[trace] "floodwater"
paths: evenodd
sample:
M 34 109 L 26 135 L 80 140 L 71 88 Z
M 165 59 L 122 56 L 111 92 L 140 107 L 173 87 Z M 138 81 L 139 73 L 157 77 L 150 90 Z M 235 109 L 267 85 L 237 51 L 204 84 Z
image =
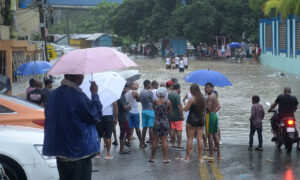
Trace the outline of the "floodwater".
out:
M 249 120 L 251 108 L 251 97 L 254 95 L 259 95 L 261 99 L 261 103 L 264 107 L 266 114 L 265 118 L 263 121 L 263 134 L 264 144 L 271 144 L 270 140 L 272 136 L 270 122 L 269 120 L 272 114 L 267 112 L 268 108 L 266 102 L 273 103 L 278 95 L 282 93 L 285 86 L 288 86 L 292 88 L 292 94 L 299 99 L 300 97 L 300 77 L 286 73 L 284 77 L 280 76 L 280 72 L 262 65 L 256 64 L 238 64 L 232 63 L 227 60 L 221 61 L 191 61 L 188 70 L 183 73 L 179 73 L 178 70 L 166 70 L 164 62 L 160 59 L 149 59 L 142 57 L 133 57 L 133 58 L 139 66 L 132 69 L 138 69 L 142 75 L 140 80 L 138 81 L 140 85 L 139 92 L 143 87 L 143 82 L 145 79 L 156 80 L 160 83 L 169 80 L 173 77 L 176 77 L 181 85 L 181 97 L 188 93 L 190 84 L 184 81 L 183 77 L 192 71 L 202 69 L 209 69 L 221 72 L 232 82 L 233 86 L 220 88 L 221 87 L 215 87 L 219 94 L 219 100 L 221 105 L 221 109 L 219 113 L 219 126 L 221 129 L 222 142 L 236 144 L 248 144 L 249 134 Z M 300 113 L 299 110 L 296 114 L 296 119 L 300 120 Z M 204 87 L 200 85 L 201 92 L 204 93 Z M 254 143 L 257 143 L 257 139 L 255 136 Z M 298 129 L 300 127 L 298 123 Z

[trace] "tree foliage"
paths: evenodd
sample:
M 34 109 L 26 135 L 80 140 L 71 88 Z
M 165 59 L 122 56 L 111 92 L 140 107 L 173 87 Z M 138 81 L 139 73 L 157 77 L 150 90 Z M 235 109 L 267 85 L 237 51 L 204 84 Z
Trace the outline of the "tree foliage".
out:
M 263 11 L 266 16 L 277 16 L 280 14 L 282 18 L 286 19 L 289 16 L 293 14 L 298 15 L 300 15 L 300 1 L 298 0 L 269 0 L 263 4 Z M 272 13 L 274 11 L 277 13 Z
M 86 33 L 103 32 L 115 34 L 124 39 L 124 42 L 130 42 L 129 39 L 135 42 L 147 41 L 148 42 L 154 42 L 166 38 L 185 37 L 191 42 L 196 45 L 202 42 L 210 43 L 214 40 L 213 36 L 220 35 L 231 37 L 233 41 L 241 41 L 243 36 L 252 41 L 257 41 L 258 37 L 258 21 L 263 15 L 261 8 L 263 4 L 266 0 L 124 0 L 122 4 L 109 3 L 105 1 L 99 4 L 97 7 L 93 8 L 85 14 L 76 13 L 70 20 L 70 33 Z M 52 28 L 51 33 L 65 31 L 65 21 L 58 23 L 55 28 Z

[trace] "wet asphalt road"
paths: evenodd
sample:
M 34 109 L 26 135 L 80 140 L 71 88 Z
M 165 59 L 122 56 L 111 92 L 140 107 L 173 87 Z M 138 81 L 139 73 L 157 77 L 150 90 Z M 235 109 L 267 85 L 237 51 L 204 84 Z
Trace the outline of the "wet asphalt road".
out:
M 162 164 L 162 148 L 158 148 L 154 163 L 149 163 L 147 160 L 150 155 L 151 151 L 149 147 L 145 149 L 139 149 L 138 146 L 137 140 L 135 140 L 133 146 L 129 149 L 132 151 L 130 155 L 119 155 L 119 146 L 115 147 L 112 147 L 111 151 L 114 159 L 110 160 L 106 160 L 103 158 L 106 151 L 102 148 L 101 159 L 93 159 L 93 180 L 101 179 L 102 180 L 140 179 L 167 179 L 171 180 L 198 179 L 207 180 L 211 179 L 222 180 L 220 179 L 237 180 L 269 179 L 276 180 L 292 180 L 300 178 L 300 167 L 299 169 L 300 152 L 297 152 L 295 145 L 291 154 L 287 154 L 283 147 L 281 151 L 277 150 L 273 145 L 266 145 L 263 152 L 254 151 L 249 151 L 247 145 L 240 145 L 222 144 L 222 152 L 223 160 L 216 160 L 212 163 L 206 161 L 202 164 L 199 164 L 196 160 L 195 146 L 190 163 L 184 163 L 179 159 L 185 156 L 185 151 L 179 151 L 169 148 L 168 152 L 168 156 L 171 161 L 169 164 Z
M 179 151 L 168 148 L 168 156 L 171 161 L 170 164 L 162 164 L 162 149 L 158 148 L 154 163 L 149 163 L 147 160 L 150 155 L 151 151 L 149 147 L 145 149 L 139 149 L 137 140 L 135 140 L 130 155 L 118 155 L 119 147 L 112 147 L 111 151 L 114 158 L 113 160 L 106 160 L 102 157 L 106 154 L 102 145 L 101 158 L 93 160 L 93 180 L 100 180 L 149 179 L 187 180 L 199 179 L 206 180 L 210 179 L 243 180 L 292 180 L 300 179 L 300 152 L 296 151 L 295 144 L 291 155 L 287 154 L 282 147 L 281 152 L 276 149 L 274 144 L 269 140 L 272 136 L 269 119 L 272 114 L 267 113 L 263 123 L 264 129 L 263 133 L 264 147 L 264 152 L 249 151 L 247 146 L 249 133 L 249 119 L 251 107 L 251 96 L 258 93 L 261 97 L 261 102 L 267 110 L 266 102 L 273 102 L 278 94 L 282 93 L 283 88 L 286 86 L 292 87 L 294 95 L 299 99 L 300 95 L 299 81 L 300 77 L 288 74 L 283 77 L 279 76 L 280 72 L 261 65 L 243 64 L 234 64 L 226 62 L 217 62 L 192 61 L 188 70 L 181 74 L 176 71 L 166 71 L 164 67 L 164 62 L 157 60 L 139 59 L 135 59 L 139 66 L 133 69 L 139 69 L 142 76 L 139 81 L 140 85 L 139 91 L 143 88 L 142 83 L 145 79 L 156 80 L 163 82 L 173 77 L 177 77 L 182 85 L 182 96 L 188 92 L 189 85 L 183 81 L 183 77 L 188 73 L 197 69 L 205 69 L 210 68 L 224 73 L 233 83 L 233 87 L 217 88 L 220 95 L 220 101 L 222 108 L 220 112 L 220 127 L 222 131 L 222 139 L 223 143 L 221 151 L 224 159 L 213 163 L 209 163 L 199 164 L 196 160 L 196 154 L 193 153 L 191 159 L 194 160 L 187 164 L 179 160 L 185 156 L 185 151 Z M 300 120 L 300 110 L 296 114 L 296 118 Z M 254 145 L 257 145 L 257 136 L 255 134 Z M 185 130 L 183 133 L 183 141 L 186 141 Z

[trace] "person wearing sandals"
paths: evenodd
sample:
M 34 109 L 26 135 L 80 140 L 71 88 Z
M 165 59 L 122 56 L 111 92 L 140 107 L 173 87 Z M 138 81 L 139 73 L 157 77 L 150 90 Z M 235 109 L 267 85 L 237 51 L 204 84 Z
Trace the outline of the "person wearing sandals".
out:
M 142 141 L 142 137 L 140 129 L 140 115 L 138 107 L 138 102 L 140 102 L 140 98 L 138 93 L 137 90 L 139 86 L 140 85 L 136 82 L 132 82 L 134 83 L 130 84 L 130 89 L 125 95 L 127 100 L 128 100 L 131 107 L 130 113 L 129 116 L 130 137 L 132 137 L 135 128 L 135 130 L 137 135 L 140 143 L 140 147 L 143 148 L 147 147 L 146 146 L 146 144 Z
M 155 112 L 155 118 L 153 130 L 153 135 L 152 150 L 151 157 L 147 160 L 150 162 L 154 162 L 154 159 L 159 139 L 160 138 L 162 142 L 163 148 L 162 147 L 163 153 L 163 163 L 166 163 L 165 164 L 170 162 L 171 161 L 167 159 L 167 151 L 168 147 L 167 138 L 170 128 L 169 120 L 168 119 L 168 115 L 172 113 L 172 109 L 171 102 L 166 98 L 167 90 L 167 89 L 163 87 L 159 87 L 157 91 L 158 100 L 157 98 L 153 103 L 153 108 Z
M 181 144 L 182 136 L 182 129 L 184 117 L 183 116 L 183 109 L 182 107 L 180 94 L 181 90 L 180 85 L 179 83 L 175 83 L 173 86 L 173 90 L 172 91 L 168 93 L 168 98 L 170 101 L 172 105 L 173 113 L 168 116 L 171 126 L 170 134 L 171 138 L 171 147 L 178 150 L 184 150 L 184 148 Z M 175 134 L 177 134 L 177 146 L 175 146 Z
M 120 98 L 117 102 L 118 102 L 118 118 L 120 130 L 120 150 L 119 154 L 130 154 L 130 151 L 125 151 L 124 148 L 125 142 L 128 137 L 129 137 L 130 133 L 129 122 L 128 124 L 129 116 L 129 112 L 131 108 L 130 105 L 126 99 L 125 94 L 129 89 L 128 86 L 125 86 L 125 87 Z
M 253 150 L 253 137 L 256 130 L 258 135 L 259 144 L 257 148 L 254 150 L 263 151 L 262 144 L 263 143 L 262 136 L 262 121 L 264 118 L 265 113 L 264 112 L 263 106 L 260 104 L 259 105 L 260 97 L 256 95 L 252 97 L 252 104 L 253 104 L 251 109 L 250 126 L 249 145 L 248 150 Z
M 189 111 L 189 114 L 187 118 L 186 130 L 187 138 L 188 138 L 187 143 L 186 149 L 186 154 L 185 158 L 180 159 L 185 162 L 189 162 L 190 160 L 190 156 L 192 148 L 194 136 L 196 135 L 197 142 L 198 148 L 198 159 L 202 164 L 203 160 L 202 158 L 203 144 L 202 135 L 203 131 L 205 116 L 206 101 L 200 90 L 199 86 L 196 84 L 192 84 L 190 87 L 190 92 L 192 96 L 193 97 L 189 98 L 188 103 L 185 105 L 184 110 L 185 112 Z

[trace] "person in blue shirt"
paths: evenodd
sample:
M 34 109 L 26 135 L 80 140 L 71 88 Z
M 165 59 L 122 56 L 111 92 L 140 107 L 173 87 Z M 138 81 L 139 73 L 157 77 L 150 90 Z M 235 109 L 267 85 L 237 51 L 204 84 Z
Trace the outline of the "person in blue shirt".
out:
M 95 125 L 102 117 L 102 106 L 99 99 L 98 93 L 98 87 L 95 82 L 91 82 L 91 86 L 90 89 L 92 96 L 91 100 L 83 93 L 79 87 L 84 79 L 84 75 L 65 75 L 65 79 L 61 81 L 61 86 L 51 92 L 45 108 L 45 119 L 44 138 L 43 155 L 50 156 L 55 156 L 57 160 L 57 166 L 60 178 L 60 180 L 83 180 L 90 180 L 91 178 L 92 167 L 91 158 L 98 152 L 100 152 L 100 147 L 99 138 L 96 130 Z

